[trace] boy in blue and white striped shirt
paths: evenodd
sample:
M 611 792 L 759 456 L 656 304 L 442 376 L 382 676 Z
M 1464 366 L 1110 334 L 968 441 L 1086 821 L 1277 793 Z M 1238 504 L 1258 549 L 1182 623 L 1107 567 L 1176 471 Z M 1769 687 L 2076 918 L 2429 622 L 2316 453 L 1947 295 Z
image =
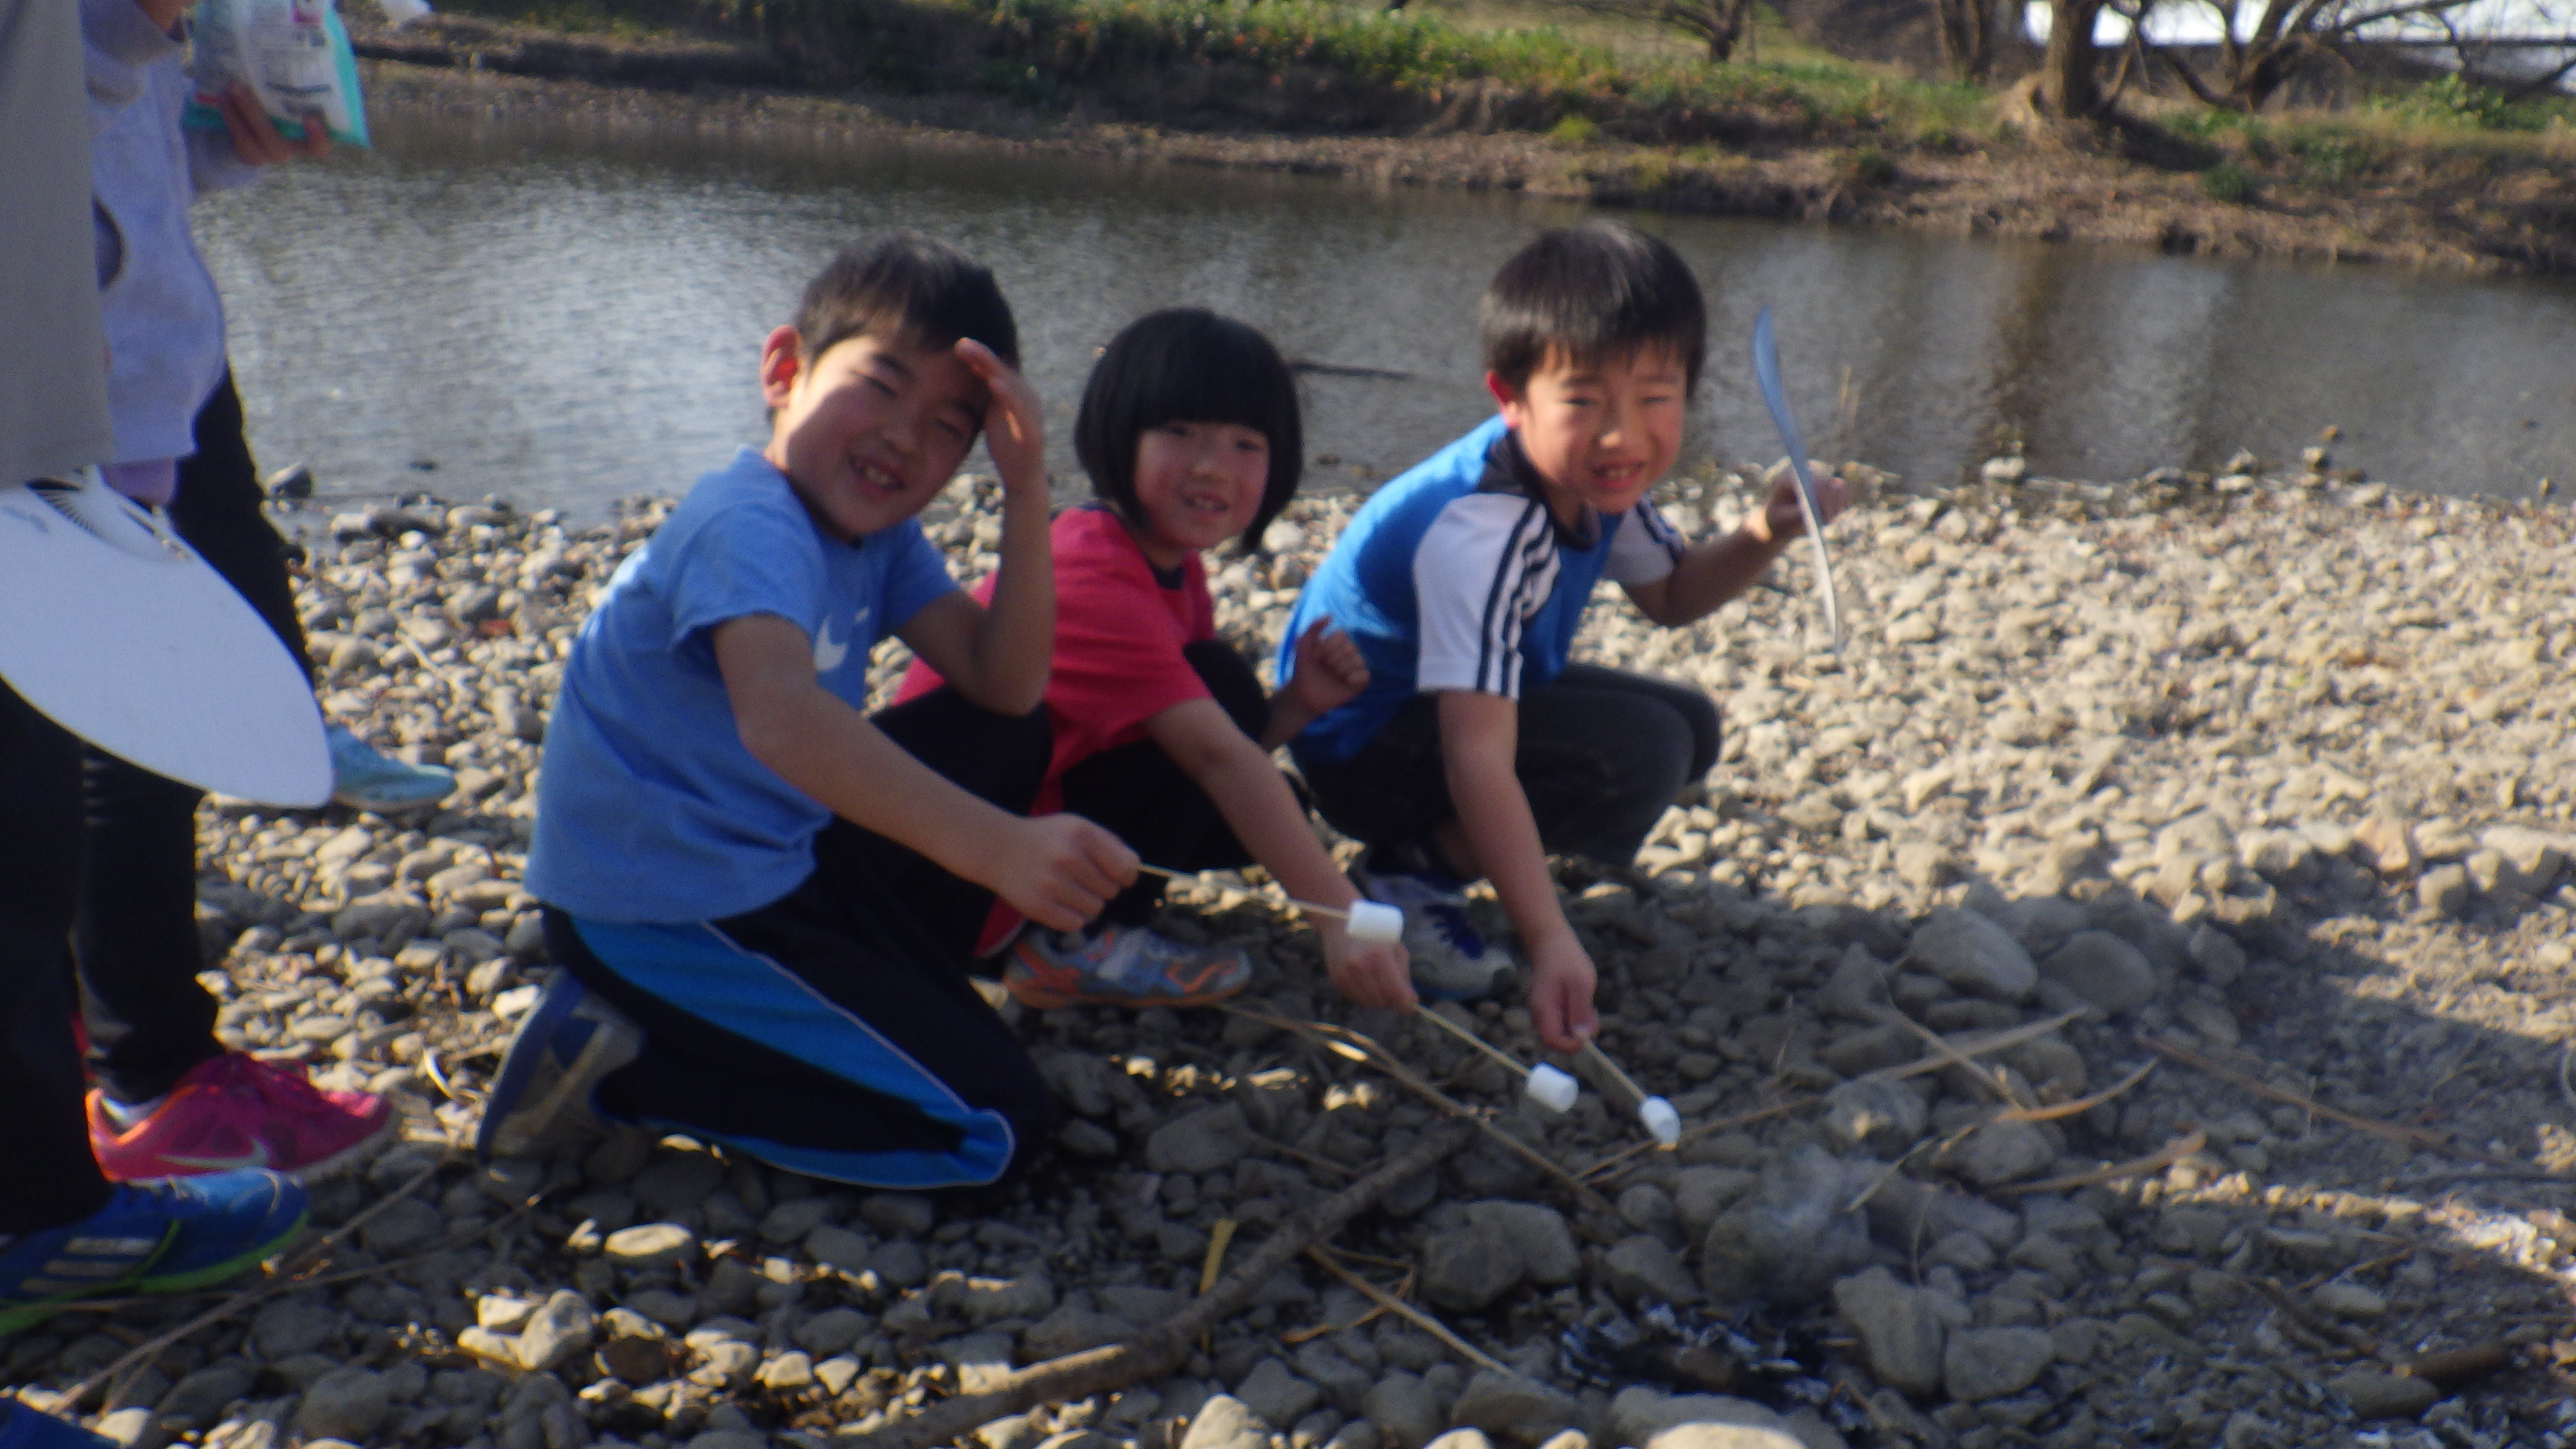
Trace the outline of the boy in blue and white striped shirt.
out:
M 1715 765 L 1719 740 L 1715 706 L 1697 689 L 1567 659 L 1595 582 L 1616 581 L 1647 618 L 1670 627 L 1694 622 L 1746 589 L 1804 525 L 1787 479 L 1740 530 L 1688 545 L 1645 497 L 1674 464 L 1705 350 L 1705 307 L 1695 280 L 1670 246 L 1619 223 L 1597 223 L 1545 234 L 1506 262 L 1479 309 L 1486 382 L 1499 414 L 1377 491 L 1355 516 L 1300 596 L 1283 639 L 1328 616 L 1360 646 L 1371 677 L 1366 691 L 1299 734 L 1290 747 L 1328 821 L 1372 847 L 1360 873 L 1368 894 L 1405 909 L 1416 984 L 1427 996 L 1481 996 L 1509 962 L 1468 924 L 1460 891 L 1467 880 L 1489 877 L 1530 959 L 1532 1020 L 1550 1048 L 1571 1051 L 1594 1032 L 1594 968 L 1561 911 L 1544 857 L 1559 852 L 1625 865 L 1678 794 Z M 1842 505 L 1842 487 L 1828 478 L 1817 489 L 1828 516 Z M 1283 685 L 1295 664 L 1283 649 L 1276 668 Z

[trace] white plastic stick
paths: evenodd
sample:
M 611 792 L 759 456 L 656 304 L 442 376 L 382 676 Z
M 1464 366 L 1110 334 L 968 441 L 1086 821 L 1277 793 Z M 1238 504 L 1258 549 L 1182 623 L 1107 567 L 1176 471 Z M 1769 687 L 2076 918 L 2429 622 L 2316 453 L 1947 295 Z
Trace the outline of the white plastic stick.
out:
M 1352 939 L 1367 942 L 1393 942 L 1401 939 L 1402 914 L 1399 908 L 1363 899 L 1346 910 L 1288 897 L 1288 903 L 1302 911 L 1343 920 Z M 1142 873 L 1176 881 L 1193 880 L 1206 872 L 1184 872 L 1141 862 L 1137 868 Z

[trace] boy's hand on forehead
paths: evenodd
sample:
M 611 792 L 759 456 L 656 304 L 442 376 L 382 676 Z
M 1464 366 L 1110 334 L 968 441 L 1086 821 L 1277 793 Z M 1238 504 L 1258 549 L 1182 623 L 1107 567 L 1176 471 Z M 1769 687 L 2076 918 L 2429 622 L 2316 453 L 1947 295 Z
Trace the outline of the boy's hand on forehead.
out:
M 954 345 L 958 356 L 988 388 L 983 423 L 984 440 L 1006 491 L 1033 486 L 1043 492 L 1046 482 L 1042 403 L 1025 377 L 986 346 L 971 339 L 961 339 Z

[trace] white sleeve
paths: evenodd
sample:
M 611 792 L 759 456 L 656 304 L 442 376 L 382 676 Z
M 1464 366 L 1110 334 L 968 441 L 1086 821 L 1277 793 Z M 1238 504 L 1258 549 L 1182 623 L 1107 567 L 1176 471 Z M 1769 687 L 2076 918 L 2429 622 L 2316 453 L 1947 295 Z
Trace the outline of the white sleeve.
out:
M 1525 622 L 1543 606 L 1554 585 L 1558 564 L 1554 530 L 1543 502 L 1512 494 L 1478 492 L 1450 502 L 1422 535 L 1412 558 L 1418 629 L 1416 688 L 1422 692 L 1459 690 L 1517 699 L 1520 686 L 1522 633 Z
M 1621 516 L 1613 533 L 1603 575 L 1617 584 L 1637 584 L 1653 582 L 1668 576 L 1676 567 L 1686 546 L 1678 531 L 1649 501 L 1641 500 L 1626 514 Z

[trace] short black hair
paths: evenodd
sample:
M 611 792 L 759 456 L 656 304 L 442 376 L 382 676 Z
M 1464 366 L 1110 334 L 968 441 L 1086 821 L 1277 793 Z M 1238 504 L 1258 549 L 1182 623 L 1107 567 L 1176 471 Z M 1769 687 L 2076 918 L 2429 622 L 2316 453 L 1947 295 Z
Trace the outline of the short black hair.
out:
M 945 349 L 963 337 L 978 341 L 1015 368 L 1018 364 L 1018 336 L 1013 315 L 990 270 L 950 245 L 916 233 L 894 232 L 864 238 L 842 249 L 804 288 L 793 322 L 802 356 L 810 361 L 850 337 L 867 336 L 917 349 Z
M 1620 221 L 1595 221 L 1542 234 L 1505 262 L 1485 291 L 1480 304 L 1480 334 L 1484 366 L 1517 392 L 1555 351 L 1577 366 L 1589 366 L 1651 345 L 1671 348 L 1683 364 L 1688 386 L 1694 389 L 1705 359 L 1706 311 L 1702 293 L 1686 264 L 1669 244 Z
M 1139 522 L 1133 472 L 1139 440 L 1147 430 L 1172 422 L 1227 423 L 1262 432 L 1268 442 L 1268 476 L 1261 505 L 1239 540 L 1238 550 L 1249 554 L 1292 498 L 1303 473 L 1301 409 L 1293 376 L 1272 343 L 1256 328 L 1198 307 L 1157 310 L 1128 325 L 1105 347 L 1086 384 L 1073 436 L 1077 455 L 1097 495 L 1132 523 Z

